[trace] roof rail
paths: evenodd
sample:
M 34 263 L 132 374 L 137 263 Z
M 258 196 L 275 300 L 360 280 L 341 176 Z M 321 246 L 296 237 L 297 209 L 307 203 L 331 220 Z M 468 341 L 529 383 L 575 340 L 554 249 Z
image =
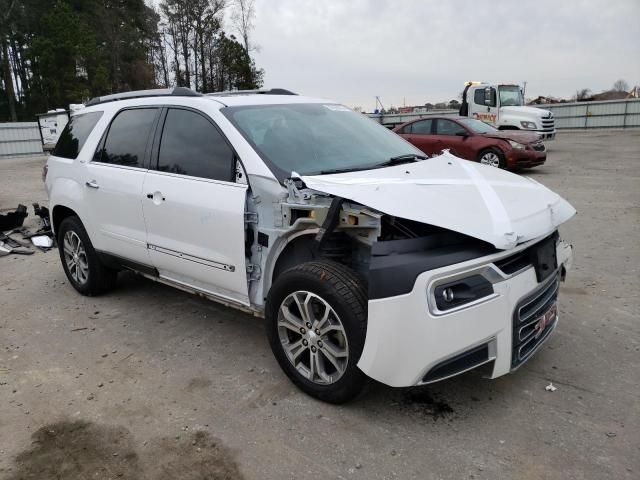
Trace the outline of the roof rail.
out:
M 225 96 L 248 95 L 254 94 L 273 95 L 297 95 L 297 94 L 288 90 L 280 88 L 274 88 L 267 90 L 263 89 L 247 90 L 233 90 L 217 92 L 208 93 L 205 95 L 212 96 Z
M 173 87 L 175 88 L 156 89 L 142 90 L 125 92 L 92 98 L 84 105 L 89 106 L 114 101 L 138 98 L 165 96 L 187 96 L 191 97 L 203 95 L 186 87 Z

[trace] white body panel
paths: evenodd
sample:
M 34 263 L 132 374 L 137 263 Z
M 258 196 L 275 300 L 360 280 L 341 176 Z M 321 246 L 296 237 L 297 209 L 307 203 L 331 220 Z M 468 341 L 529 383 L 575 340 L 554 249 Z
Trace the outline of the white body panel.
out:
M 506 276 L 493 283 L 495 295 L 489 296 L 487 300 L 449 314 L 434 315 L 429 308 L 427 292 L 431 283 L 435 280 L 465 272 L 471 272 L 487 266 L 506 255 L 499 254 L 427 272 L 419 275 L 411 292 L 405 295 L 369 301 L 367 333 L 364 349 L 358 364 L 359 368 L 369 376 L 390 386 L 401 387 L 419 384 L 427 372 L 441 362 L 481 344 L 489 343 L 490 357 L 493 362 L 492 379 L 511 372 L 512 350 L 512 319 L 515 307 L 520 301 L 539 286 L 533 266 L 510 277 Z M 571 248 L 562 242 L 557 250 L 558 266 L 570 267 L 572 257 Z M 496 277 L 504 276 L 496 269 Z
M 558 195 L 535 181 L 505 171 L 460 159 L 446 152 L 440 156 L 419 162 L 362 172 L 317 176 L 303 176 L 303 180 L 309 188 L 346 198 L 388 214 L 437 226 L 468 235 L 488 242 L 500 249 L 510 249 L 521 243 L 548 234 L 575 214 L 573 207 Z
M 92 240 L 96 249 L 138 262 L 146 265 L 150 264 L 146 239 L 146 231 L 142 207 L 142 187 L 146 173 L 145 169 L 123 167 L 93 162 L 89 162 L 80 169 L 84 174 L 84 200 L 88 214 L 87 221 Z
M 244 211 L 247 185 L 195 178 L 162 172 L 148 171 L 144 183 L 144 216 L 147 228 L 147 238 L 152 265 L 157 268 L 161 276 L 205 291 L 212 292 L 246 305 L 248 301 L 244 246 Z M 152 199 L 147 198 L 146 194 L 152 194 Z

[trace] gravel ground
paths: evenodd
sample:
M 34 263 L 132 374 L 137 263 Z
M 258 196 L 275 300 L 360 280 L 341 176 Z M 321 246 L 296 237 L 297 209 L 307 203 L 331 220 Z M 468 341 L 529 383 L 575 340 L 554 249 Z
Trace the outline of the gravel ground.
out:
M 515 373 L 490 382 L 474 372 L 427 387 L 395 390 L 375 383 L 362 398 L 340 407 L 320 403 L 297 391 L 279 369 L 267 345 L 261 320 L 129 274 L 121 275 L 117 291 L 94 299 L 78 295 L 65 279 L 56 251 L 0 258 L 0 479 L 118 479 L 298 479 L 302 478 L 405 479 L 567 479 L 638 478 L 640 474 L 640 274 L 640 130 L 619 131 L 562 132 L 550 146 L 548 164 L 528 174 L 565 196 L 580 212 L 560 232 L 575 246 L 575 265 L 561 291 L 561 322 L 544 349 Z M 16 208 L 17 203 L 47 202 L 40 178 L 42 158 L 0 159 L 0 209 Z M 558 388 L 554 393 L 544 390 L 550 381 Z M 26 224 L 36 226 L 32 214 Z

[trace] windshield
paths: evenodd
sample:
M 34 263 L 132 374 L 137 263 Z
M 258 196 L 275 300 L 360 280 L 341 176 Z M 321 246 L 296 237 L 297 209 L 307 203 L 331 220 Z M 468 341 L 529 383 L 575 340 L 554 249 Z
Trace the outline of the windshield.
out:
M 524 105 L 524 100 L 519 86 L 500 86 L 499 89 L 500 106 L 520 106 Z
M 376 167 L 388 161 L 392 157 L 403 155 L 424 155 L 420 151 L 394 133 L 360 113 L 355 112 L 339 104 L 294 104 L 227 107 L 220 110 L 229 119 L 267 164 L 280 181 L 291 176 L 292 171 L 302 175 L 317 174 L 334 170 L 356 170 Z
M 476 119 L 465 118 L 457 120 L 475 133 L 482 134 L 488 133 L 492 133 L 498 131 L 498 129 L 486 123 Z

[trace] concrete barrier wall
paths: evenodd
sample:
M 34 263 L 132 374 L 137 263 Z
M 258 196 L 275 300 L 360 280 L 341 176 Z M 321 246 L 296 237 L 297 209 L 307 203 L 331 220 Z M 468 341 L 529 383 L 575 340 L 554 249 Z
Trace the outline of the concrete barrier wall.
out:
M 0 123 L 0 157 L 23 155 L 30 155 L 43 153 L 42 145 L 39 128 L 37 122 L 17 122 L 15 123 Z

